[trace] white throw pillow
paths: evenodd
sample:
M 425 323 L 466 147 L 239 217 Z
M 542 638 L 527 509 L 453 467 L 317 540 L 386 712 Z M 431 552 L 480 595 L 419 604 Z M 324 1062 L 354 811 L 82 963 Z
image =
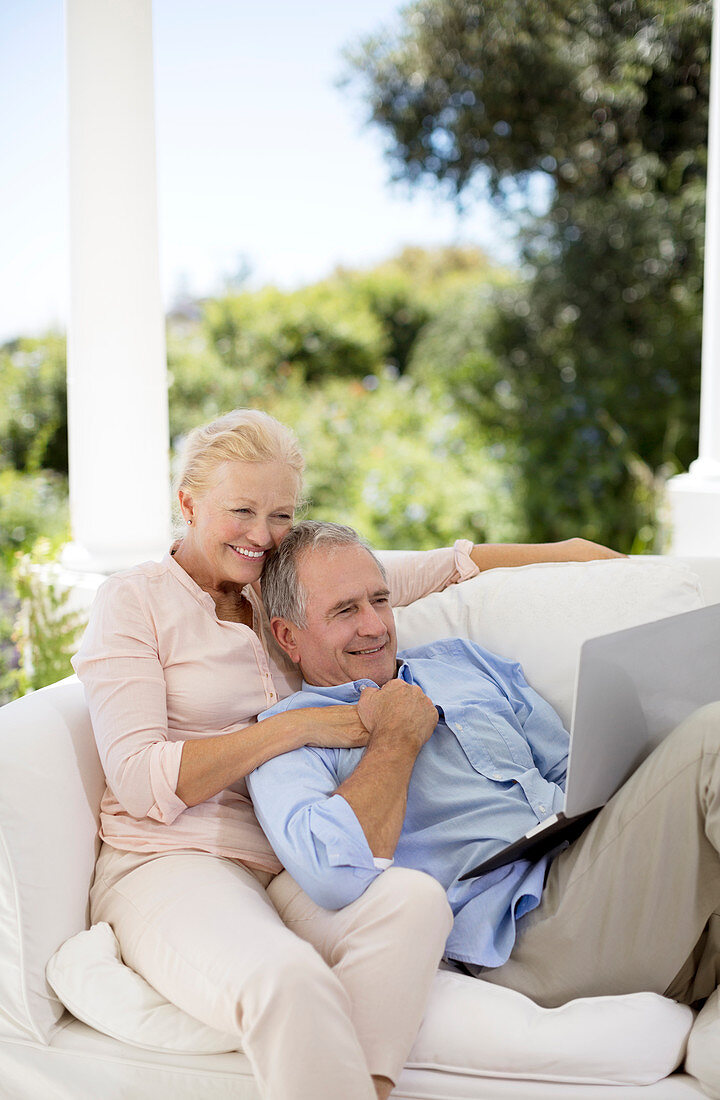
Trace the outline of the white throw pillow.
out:
M 438 972 L 423 1022 L 407 1065 L 473 1075 L 590 1083 L 647 1084 L 664 1077 L 681 1063 L 693 1017 L 691 1009 L 651 993 L 577 1000 L 555 1010 L 542 1009 L 520 994 L 450 971 Z M 238 1049 L 237 1037 L 212 1030 L 164 1000 L 143 978 L 122 963 L 119 947 L 109 924 L 101 923 L 67 941 L 48 963 L 47 978 L 64 1004 L 83 1022 L 121 1041 L 146 1049 L 187 1053 L 215 1053 Z
M 492 570 L 395 611 L 399 648 L 404 649 L 449 636 L 467 637 L 492 652 L 521 662 L 527 681 L 555 708 L 566 726 L 570 724 L 576 672 L 581 645 L 586 639 L 704 606 L 699 580 L 694 571 L 685 563 L 661 558 L 633 558 L 583 563 L 552 563 Z
M 544 1009 L 520 993 L 451 971 L 438 971 L 420 1030 L 406 1063 L 411 1068 L 427 1068 L 481 1076 L 590 1084 L 649 1084 L 664 1078 L 681 1064 L 694 1018 L 692 1009 L 650 992 L 574 1000 L 556 1009 Z
M 203 1024 L 166 1000 L 138 974 L 122 962 L 120 948 L 110 924 L 101 922 L 67 940 L 52 957 L 47 965 L 47 979 L 64 1005 L 80 1020 L 99 1031 L 123 1042 L 149 1050 L 196 1054 L 222 1053 L 240 1049 L 239 1037 L 223 1033 Z

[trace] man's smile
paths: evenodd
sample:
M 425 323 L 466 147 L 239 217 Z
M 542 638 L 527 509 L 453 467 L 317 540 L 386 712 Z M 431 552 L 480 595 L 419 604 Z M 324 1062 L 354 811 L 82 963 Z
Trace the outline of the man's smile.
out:
M 367 648 L 347 651 L 351 656 L 359 655 L 361 656 L 372 655 L 383 651 L 387 645 L 389 639 L 387 639 L 379 645 L 372 648 Z

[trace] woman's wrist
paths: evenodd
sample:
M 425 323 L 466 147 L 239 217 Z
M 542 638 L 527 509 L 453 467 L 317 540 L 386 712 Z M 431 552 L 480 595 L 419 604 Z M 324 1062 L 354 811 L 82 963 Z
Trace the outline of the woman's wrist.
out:
M 301 711 L 286 711 L 266 719 L 257 724 L 260 731 L 265 730 L 273 748 L 272 757 L 304 747 L 308 743 L 310 724 L 304 719 L 298 721 L 298 716 L 304 713 Z
M 290 751 L 294 748 L 307 747 L 346 748 L 361 747 L 367 744 L 368 733 L 358 716 L 357 706 L 353 705 L 336 704 L 327 707 L 298 709 L 285 714 L 288 724 L 284 734 L 289 740 L 290 746 L 282 751 Z

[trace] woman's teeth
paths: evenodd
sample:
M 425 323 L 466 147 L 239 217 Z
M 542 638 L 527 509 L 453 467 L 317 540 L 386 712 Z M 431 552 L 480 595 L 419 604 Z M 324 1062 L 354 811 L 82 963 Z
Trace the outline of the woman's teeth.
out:
M 266 553 L 264 550 L 254 551 L 244 548 L 231 545 L 231 549 L 240 556 L 250 560 L 257 560 L 263 557 Z

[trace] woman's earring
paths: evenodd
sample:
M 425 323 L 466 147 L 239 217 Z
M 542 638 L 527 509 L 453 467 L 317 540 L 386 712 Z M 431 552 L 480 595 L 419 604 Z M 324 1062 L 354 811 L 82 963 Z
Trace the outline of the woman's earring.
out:
M 192 519 L 187 519 L 186 522 L 187 525 L 192 525 Z

